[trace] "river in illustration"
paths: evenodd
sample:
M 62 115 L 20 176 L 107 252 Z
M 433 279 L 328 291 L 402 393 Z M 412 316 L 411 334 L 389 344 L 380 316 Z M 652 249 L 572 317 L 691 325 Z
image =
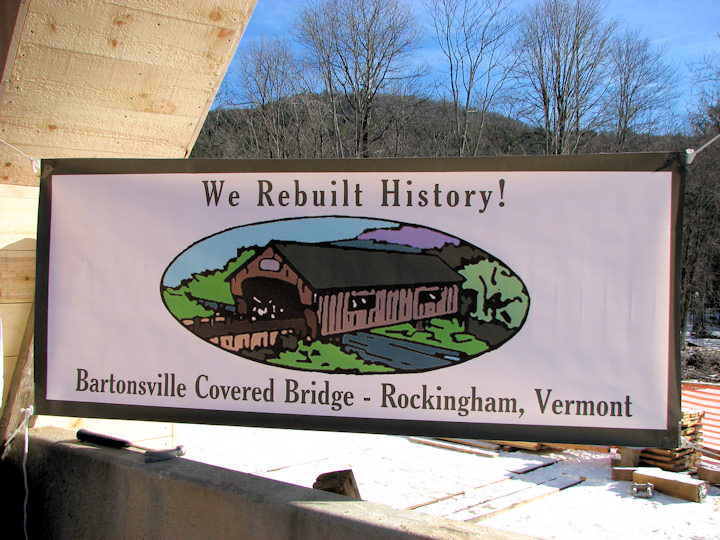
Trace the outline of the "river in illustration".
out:
M 460 362 L 461 358 L 457 351 L 389 337 L 365 332 L 356 332 L 343 335 L 342 343 L 345 350 L 355 353 L 366 361 L 386 365 L 403 372 L 422 371 L 444 367 Z

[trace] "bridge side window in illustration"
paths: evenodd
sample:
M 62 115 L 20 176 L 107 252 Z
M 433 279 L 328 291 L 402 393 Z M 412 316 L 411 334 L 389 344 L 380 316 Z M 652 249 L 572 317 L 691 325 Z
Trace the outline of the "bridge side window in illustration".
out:
M 352 295 L 349 299 L 349 310 L 353 311 L 366 310 L 374 309 L 376 305 L 376 296 L 373 294 L 365 294 L 361 295 Z
M 432 290 L 426 290 L 418 292 L 418 302 L 422 304 L 435 303 L 441 300 L 441 291 L 438 289 L 434 289 Z
M 281 265 L 279 261 L 275 259 L 271 258 L 263 258 L 259 263 L 259 268 L 265 271 L 280 272 Z

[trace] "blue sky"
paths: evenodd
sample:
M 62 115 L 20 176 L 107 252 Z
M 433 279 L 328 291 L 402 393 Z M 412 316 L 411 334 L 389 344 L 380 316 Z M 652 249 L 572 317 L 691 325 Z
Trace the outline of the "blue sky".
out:
M 689 65 L 700 60 L 704 54 L 720 50 L 720 0 L 606 0 L 607 18 L 618 20 L 621 24 L 649 39 L 657 46 L 662 47 L 666 52 L 668 61 L 678 67 L 683 98 L 679 106 L 680 112 L 684 112 L 692 96 Z M 268 36 L 289 37 L 294 21 L 305 4 L 304 0 L 258 0 L 257 4 L 234 59 L 228 71 L 228 79 L 232 80 L 235 64 L 246 44 L 262 35 Z M 428 39 L 421 56 L 427 61 L 441 57 Z M 428 25 L 419 0 L 409 0 L 409 4 L 414 7 L 421 24 Z M 511 0 L 512 9 L 519 10 L 533 3 L 533 0 Z

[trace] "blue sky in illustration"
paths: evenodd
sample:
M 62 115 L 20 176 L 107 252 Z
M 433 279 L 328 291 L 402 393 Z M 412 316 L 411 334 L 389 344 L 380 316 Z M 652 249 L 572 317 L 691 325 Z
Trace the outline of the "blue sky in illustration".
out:
M 368 229 L 397 227 L 399 223 L 372 219 L 341 217 L 318 217 L 276 221 L 237 227 L 219 233 L 201 240 L 181 253 L 170 265 L 163 276 L 162 285 L 168 287 L 178 286 L 182 280 L 189 278 L 191 274 L 210 269 L 220 269 L 232 258 L 236 256 L 238 249 L 255 245 L 262 247 L 272 240 L 314 242 L 322 242 L 352 239 Z

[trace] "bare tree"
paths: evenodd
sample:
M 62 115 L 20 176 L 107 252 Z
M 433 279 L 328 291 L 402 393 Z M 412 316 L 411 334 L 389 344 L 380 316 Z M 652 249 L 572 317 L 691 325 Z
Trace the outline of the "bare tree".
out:
M 515 24 L 507 8 L 507 0 L 422 0 L 433 22 L 434 36 L 445 58 L 447 67 L 446 83 L 452 102 L 453 136 L 457 155 L 477 155 L 488 113 L 512 69 L 511 55 L 508 46 L 510 34 Z
M 261 37 L 257 41 L 251 42 L 243 55 L 239 76 L 239 84 L 244 106 L 254 109 L 257 120 L 247 127 L 253 132 L 253 137 L 256 142 L 258 153 L 266 157 L 277 158 L 289 157 L 296 153 L 292 146 L 296 140 L 292 136 L 292 132 L 289 128 L 298 113 L 298 105 L 292 98 L 298 91 L 300 78 L 297 61 L 288 42 L 276 37 L 268 39 Z
M 545 139 L 545 154 L 570 154 L 580 152 L 587 141 L 588 135 L 602 127 L 605 120 L 606 78 L 609 67 L 607 59 L 612 26 L 603 20 L 601 6 L 598 0 L 539 0 L 522 15 L 518 40 L 515 96 L 519 114 L 522 118 L 541 129 Z
M 717 307 L 720 302 L 720 140 L 716 140 L 699 153 L 688 170 L 683 213 L 683 237 L 681 295 L 682 322 L 687 323 L 687 315 L 693 314 L 695 332 L 702 330 L 705 307 Z M 692 119 L 695 130 L 694 143 L 697 147 L 709 142 L 720 133 L 720 53 L 708 54 L 701 62 L 693 66 L 694 81 L 698 102 L 698 108 Z
M 712 53 L 707 53 L 702 60 L 692 66 L 697 97 L 699 104 L 699 113 L 702 118 L 702 122 L 711 124 L 715 126 L 716 131 L 720 131 L 720 51 Z
M 311 0 L 300 16 L 297 32 L 299 39 L 309 53 L 312 65 L 322 77 L 331 107 L 337 154 L 344 157 L 346 149 L 351 156 L 369 157 L 371 143 L 381 137 L 385 130 L 376 131 L 375 105 L 378 95 L 393 82 L 418 76 L 419 72 L 412 70 L 411 63 L 420 35 L 411 12 L 406 5 L 397 0 Z
M 652 133 L 671 117 L 678 95 L 675 89 L 677 84 L 677 71 L 663 61 L 664 54 L 661 49 L 653 48 L 648 39 L 639 37 L 637 32 L 627 31 L 614 39 L 611 45 L 611 74 L 610 78 L 611 92 L 608 110 L 613 124 L 614 145 L 616 151 L 640 150 L 632 139 L 639 135 Z

